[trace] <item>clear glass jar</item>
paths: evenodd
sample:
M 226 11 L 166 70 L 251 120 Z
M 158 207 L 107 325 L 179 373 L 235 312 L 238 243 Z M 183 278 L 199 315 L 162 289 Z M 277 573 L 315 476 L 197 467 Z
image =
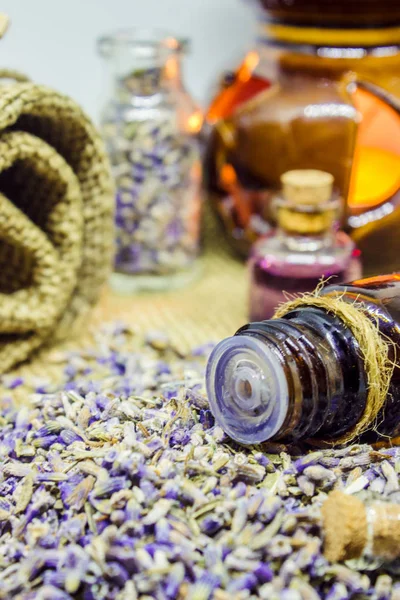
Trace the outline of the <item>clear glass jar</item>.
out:
M 271 200 L 279 186 L 280 176 L 286 171 L 296 169 L 317 169 L 330 172 L 334 176 L 336 192 L 345 200 L 344 224 L 362 252 L 365 273 L 370 274 L 399 269 L 400 262 L 400 4 L 391 0 L 339 0 L 261 0 L 256 4 L 264 6 L 260 16 L 260 33 L 256 44 L 236 73 L 233 83 L 219 92 L 208 110 L 208 123 L 213 126 L 205 159 L 207 186 L 230 239 L 237 250 L 247 256 L 252 243 L 274 223 L 274 216 L 270 209 Z
M 160 289 L 178 287 L 194 277 L 197 271 L 193 266 L 199 253 L 200 239 L 202 170 L 198 138 L 202 125 L 202 114 L 185 89 L 181 77 L 181 58 L 187 44 L 161 32 L 123 31 L 98 40 L 100 53 L 107 60 L 112 87 L 111 96 L 103 113 L 101 126 L 108 150 L 117 187 L 116 204 L 116 258 L 112 286 L 122 292 L 130 292 L 139 289 Z

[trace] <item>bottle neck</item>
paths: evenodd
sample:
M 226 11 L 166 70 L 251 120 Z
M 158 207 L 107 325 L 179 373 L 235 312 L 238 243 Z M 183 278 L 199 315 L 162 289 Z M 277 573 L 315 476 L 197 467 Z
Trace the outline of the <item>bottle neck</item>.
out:
M 328 247 L 332 244 L 333 234 L 337 227 L 340 205 L 339 199 L 333 198 L 325 203 L 315 204 L 305 204 L 290 202 L 284 198 L 276 200 L 276 207 L 278 226 L 277 232 L 283 244 L 289 249 L 293 251 L 316 251 Z
M 327 27 L 331 25 L 343 27 L 372 27 L 390 25 L 400 22 L 400 7 L 397 1 L 389 0 L 348 0 L 289 0 L 257 0 L 259 7 L 275 21 Z
M 112 81 L 115 95 L 121 104 L 151 104 L 164 95 L 178 89 L 182 89 L 181 68 L 181 60 L 188 44 L 188 40 L 179 40 L 164 33 L 155 31 L 151 32 L 131 31 L 127 30 L 108 37 L 104 37 L 99 40 L 98 45 L 101 56 L 105 59 L 109 76 Z
M 282 245 L 290 252 L 313 253 L 332 247 L 334 240 L 333 229 L 317 234 L 302 234 L 304 233 L 297 234 L 293 232 L 288 232 L 278 226 L 277 231 L 277 235 Z
M 163 69 L 155 65 L 147 65 L 141 68 L 133 69 L 126 75 L 122 77 L 116 75 L 114 81 L 114 86 L 115 96 L 120 104 L 124 105 L 143 106 L 157 104 L 162 98 L 167 90 L 165 83 Z
M 178 91 L 183 91 L 182 73 L 181 66 L 181 57 L 180 53 L 174 51 L 168 58 L 162 66 L 158 65 L 157 63 L 133 66 L 126 76 L 119 76 L 117 67 L 113 69 L 114 85 L 114 91 L 117 97 L 127 104 L 149 104 L 156 103 L 169 94 Z
M 337 437 L 349 429 L 357 422 L 364 410 L 367 397 L 366 377 L 358 346 L 350 330 L 337 318 L 319 309 L 303 307 L 301 311 L 293 311 L 281 319 L 249 324 L 239 330 L 235 336 L 218 345 L 211 356 L 207 371 L 208 390 L 213 412 L 217 420 L 232 438 L 246 444 L 260 443 L 272 438 L 288 441 L 317 436 L 326 439 Z
M 400 45 L 400 8 L 396 8 L 396 16 L 390 18 L 386 11 L 382 10 L 380 15 L 364 20 L 366 9 L 361 12 L 360 8 L 351 15 L 345 11 L 338 10 L 329 17 L 324 8 L 317 12 L 314 5 L 313 11 L 295 10 L 291 8 L 280 11 L 259 11 L 259 38 L 270 44 L 286 47 L 297 47 L 300 52 L 312 53 L 332 49 L 331 57 L 350 58 L 363 57 L 370 54 L 382 56 L 399 49 Z

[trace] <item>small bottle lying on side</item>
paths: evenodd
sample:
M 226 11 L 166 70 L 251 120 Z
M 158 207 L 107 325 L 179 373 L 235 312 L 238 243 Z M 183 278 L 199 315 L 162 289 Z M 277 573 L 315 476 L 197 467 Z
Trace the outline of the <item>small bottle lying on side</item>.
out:
M 400 273 L 324 288 L 317 295 L 310 295 L 288 303 L 279 313 L 280 318 L 247 324 L 233 336 L 222 341 L 215 347 L 209 359 L 206 376 L 208 393 L 211 409 L 218 423 L 232 439 L 245 444 L 255 444 L 273 439 L 288 442 L 312 438 L 335 444 L 353 441 L 361 435 L 374 437 L 399 435 L 400 427 Z

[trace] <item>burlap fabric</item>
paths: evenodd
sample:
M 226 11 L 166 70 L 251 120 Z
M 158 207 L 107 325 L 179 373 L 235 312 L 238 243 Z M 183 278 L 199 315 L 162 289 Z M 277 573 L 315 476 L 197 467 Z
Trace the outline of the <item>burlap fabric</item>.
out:
M 20 365 L 0 378 L 0 406 L 3 398 L 12 397 L 14 404 L 23 405 L 29 401 L 32 388 L 51 382 L 55 390 L 63 380 L 66 357 L 70 351 L 74 355 L 78 348 L 90 348 L 97 344 L 96 336 L 100 327 L 113 327 L 114 322 L 128 324 L 137 333 L 136 340 L 156 334 L 157 339 L 164 337 L 179 353 L 184 354 L 197 347 L 210 342 L 216 342 L 232 334 L 247 321 L 248 287 L 248 277 L 244 263 L 231 253 L 222 229 L 209 208 L 206 198 L 206 217 L 203 229 L 205 234 L 203 253 L 198 262 L 198 273 L 196 279 L 186 286 L 169 292 L 152 292 L 121 296 L 105 286 L 98 303 L 85 321 L 85 327 L 77 329 L 74 335 L 51 347 L 45 346 L 30 361 Z M 15 389 L 10 389 L 15 380 L 24 382 Z M 133 343 L 132 352 L 136 351 Z
M 14 82 L 0 87 L 0 373 L 29 357 L 31 352 L 47 341 L 61 339 L 98 299 L 101 287 L 109 274 L 113 249 L 113 187 L 108 162 L 100 136 L 77 104 L 70 99 L 50 89 L 27 82 Z

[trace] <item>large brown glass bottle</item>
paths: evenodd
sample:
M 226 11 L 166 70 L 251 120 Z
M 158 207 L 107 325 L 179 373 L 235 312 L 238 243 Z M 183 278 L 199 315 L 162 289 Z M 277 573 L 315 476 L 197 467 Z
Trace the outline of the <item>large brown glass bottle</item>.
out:
M 247 55 L 231 84 L 220 92 L 209 108 L 208 121 L 213 126 L 206 155 L 206 183 L 216 207 L 235 246 L 243 255 L 247 255 L 250 245 L 275 221 L 271 204 L 281 176 L 286 170 L 311 168 L 331 172 L 344 203 L 344 222 L 364 255 L 364 269 L 367 275 L 399 269 L 400 262 L 400 3 L 394 0 L 294 0 L 289 5 L 285 0 L 258 0 L 264 9 L 260 21 L 260 35 L 257 47 Z

